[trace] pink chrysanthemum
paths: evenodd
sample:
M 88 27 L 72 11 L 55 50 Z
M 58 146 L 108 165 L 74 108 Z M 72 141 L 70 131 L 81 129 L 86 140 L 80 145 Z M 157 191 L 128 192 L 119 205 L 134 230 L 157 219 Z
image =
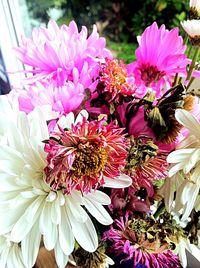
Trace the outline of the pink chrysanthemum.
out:
M 23 37 L 21 41 L 20 47 L 16 48 L 17 56 L 23 63 L 34 68 L 29 72 L 34 75 L 26 79 L 27 82 L 34 83 L 37 81 L 45 81 L 53 83 L 56 86 L 63 86 L 66 81 L 73 81 L 74 71 L 80 73 L 84 74 L 84 75 L 91 84 L 94 76 L 98 74 L 99 64 L 99 59 L 106 57 L 111 57 L 111 53 L 105 48 L 105 39 L 98 35 L 96 26 L 94 25 L 92 34 L 88 37 L 87 27 L 83 26 L 81 32 L 79 33 L 76 23 L 74 21 L 70 22 L 69 26 L 63 25 L 59 28 L 56 23 L 57 22 L 51 20 L 48 25 L 48 28 L 41 27 L 38 29 L 34 28 L 32 34 L 32 38 Z
M 105 63 L 101 63 L 100 77 L 99 82 L 100 80 L 100 86 L 102 90 L 102 92 L 107 92 L 108 94 L 107 98 L 109 102 L 113 101 L 113 99 L 117 99 L 118 101 L 119 95 L 119 94 L 123 96 L 127 96 L 133 95 L 136 91 L 136 87 L 134 83 L 134 78 L 132 77 L 128 77 L 127 68 L 121 59 L 120 63 L 115 59 L 110 59 L 106 58 Z
M 118 257 L 119 255 L 122 263 L 131 259 L 133 263 L 133 267 L 138 267 L 137 265 L 147 268 L 170 268 L 168 267 L 179 268 L 180 264 L 178 257 L 170 249 L 170 244 L 165 240 L 165 236 L 159 236 L 159 229 L 156 225 L 153 229 L 152 222 L 139 219 L 129 219 L 128 214 L 126 216 L 116 220 L 109 230 L 104 233 L 104 240 L 109 240 L 113 245 L 108 249 L 114 252 Z
M 167 170 L 168 164 L 166 160 L 166 154 L 160 151 L 158 145 L 154 144 L 151 138 L 143 138 L 145 137 L 133 138 L 133 136 L 130 140 L 130 147 L 128 157 L 127 159 L 126 172 L 133 180 L 132 186 L 137 192 L 141 187 L 145 187 L 147 191 L 149 196 L 152 196 L 154 192 L 153 189 L 153 182 L 160 179 L 164 179 L 167 175 Z
M 122 169 L 125 165 L 125 161 L 127 154 L 127 144 L 123 134 L 122 133 L 123 129 L 119 129 L 112 123 L 106 125 L 105 119 L 98 121 L 94 121 L 88 122 L 84 116 L 82 123 L 80 122 L 72 126 L 71 130 L 65 130 L 60 128 L 61 133 L 54 133 L 55 137 L 50 138 L 45 146 L 45 150 L 47 154 L 47 158 L 48 166 L 44 169 L 45 175 L 45 180 L 54 190 L 63 189 L 66 194 L 70 193 L 73 189 L 80 190 L 85 193 L 104 185 L 106 179 L 113 179 L 117 176 L 119 176 Z
M 28 87 L 27 90 L 17 90 L 17 93 L 19 101 L 20 110 L 28 113 L 34 109 L 34 107 L 45 105 L 50 105 L 53 111 L 59 112 L 60 115 L 75 111 L 79 107 L 82 102 L 84 98 L 84 88 L 82 84 L 78 83 L 76 84 L 70 81 L 66 85 L 58 87 L 55 87 L 51 84 L 47 87 L 40 83 L 39 82 L 34 85 Z
M 186 49 L 186 45 L 183 45 L 183 41 L 182 37 L 178 35 L 178 28 L 175 28 L 170 31 L 166 29 L 164 24 L 159 29 L 155 21 L 151 26 L 147 27 L 143 34 L 138 39 L 139 47 L 136 51 L 136 62 L 130 65 L 135 77 L 135 81 L 136 85 L 140 88 L 146 89 L 145 93 L 147 92 L 147 88 L 151 88 L 156 91 L 157 96 L 160 96 L 161 89 L 165 86 L 169 87 L 172 83 L 172 77 L 177 73 L 179 73 L 179 76 L 186 76 L 186 67 L 189 61 L 184 53 Z

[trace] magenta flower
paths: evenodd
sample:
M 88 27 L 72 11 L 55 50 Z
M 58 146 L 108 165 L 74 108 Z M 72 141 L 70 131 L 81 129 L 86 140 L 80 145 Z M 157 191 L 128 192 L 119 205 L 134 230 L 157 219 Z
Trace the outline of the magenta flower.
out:
M 87 84 L 91 84 L 94 76 L 98 74 L 99 64 L 100 59 L 107 57 L 111 57 L 111 54 L 105 47 L 106 42 L 104 38 L 100 37 L 97 32 L 96 26 L 93 27 L 93 31 L 89 37 L 88 36 L 87 28 L 84 26 L 79 34 L 76 23 L 74 21 L 70 22 L 69 26 L 63 25 L 59 28 L 56 23 L 57 22 L 51 20 L 48 25 L 47 29 L 42 27 L 33 29 L 32 38 L 23 37 L 21 42 L 20 47 L 16 48 L 17 57 L 26 65 L 33 67 L 30 73 L 34 74 L 25 80 L 29 83 L 34 83 L 37 81 L 52 83 L 56 86 L 63 86 L 66 81 L 73 81 L 74 73 L 84 74 L 85 78 L 87 78 Z
M 175 28 L 170 31 L 165 28 L 165 24 L 158 28 L 156 21 L 150 26 L 146 28 L 146 29 L 140 37 L 138 37 L 139 46 L 136 51 L 136 62 L 135 62 L 129 66 L 129 70 L 133 71 L 135 78 L 135 82 L 139 89 L 144 89 L 151 88 L 155 91 L 158 97 L 160 96 L 162 88 L 171 86 L 172 82 L 172 77 L 177 73 L 179 73 L 179 76 L 186 76 L 186 65 L 190 62 L 184 53 L 186 49 L 186 45 L 183 45 L 183 41 L 182 37 L 178 35 L 178 28 Z
M 104 233 L 104 240 L 107 240 L 111 242 L 111 246 L 109 248 L 110 251 L 114 253 L 121 258 L 121 262 L 125 262 L 129 260 L 133 261 L 133 267 L 137 267 L 137 265 L 143 266 L 146 268 L 170 268 L 168 267 L 179 268 L 180 264 L 178 257 L 170 249 L 170 243 L 165 240 L 164 236 L 159 235 L 159 229 L 156 224 L 154 229 L 152 225 L 153 223 L 147 220 L 139 219 L 130 219 L 127 213 L 126 216 L 119 219 L 115 220 L 113 225 L 111 225 L 110 229 Z M 154 235 L 150 235 L 150 233 L 155 233 Z

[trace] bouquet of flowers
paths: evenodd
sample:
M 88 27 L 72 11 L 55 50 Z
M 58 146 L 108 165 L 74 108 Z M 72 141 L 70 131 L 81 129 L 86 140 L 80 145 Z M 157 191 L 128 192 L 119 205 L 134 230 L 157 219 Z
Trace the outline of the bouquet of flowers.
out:
M 22 63 L 29 66 L 23 81 L 23 89 L 13 88 L 9 94 L 0 97 L 0 173 L 1 177 L 0 198 L 0 268 L 26 268 L 37 267 L 41 247 L 53 252 L 58 267 L 63 268 L 70 262 L 77 267 L 88 268 L 128 267 L 164 268 L 187 267 L 186 249 L 194 254 L 200 244 L 200 194 L 200 117 L 199 90 L 193 87 L 193 80 L 198 81 L 199 74 L 198 55 L 200 44 L 200 1 L 190 1 L 189 19 L 181 23 L 185 33 L 185 42 L 179 34 L 178 27 L 168 31 L 164 25 L 159 27 L 156 22 L 146 28 L 138 40 L 138 47 L 135 52 L 136 60 L 128 65 L 114 58 L 106 46 L 105 38 L 99 37 L 95 25 L 90 35 L 84 25 L 80 32 L 75 22 L 59 27 L 55 21 L 50 21 L 47 28 L 33 29 L 31 38 L 22 37 L 20 46 L 15 49 L 17 56 Z

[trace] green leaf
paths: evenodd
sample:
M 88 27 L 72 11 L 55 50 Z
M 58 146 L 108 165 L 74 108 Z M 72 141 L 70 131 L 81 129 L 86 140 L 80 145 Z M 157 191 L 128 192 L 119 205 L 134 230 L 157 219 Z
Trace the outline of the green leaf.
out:
M 163 0 L 158 0 L 160 1 L 157 1 L 156 5 L 156 9 L 160 12 L 166 8 L 167 6 L 167 1 Z

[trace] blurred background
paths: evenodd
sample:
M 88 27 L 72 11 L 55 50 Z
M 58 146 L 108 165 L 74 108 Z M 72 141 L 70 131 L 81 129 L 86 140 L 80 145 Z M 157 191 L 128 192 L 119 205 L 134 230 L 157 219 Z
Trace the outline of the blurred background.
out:
M 184 20 L 187 16 L 189 1 L 181 0 L 126 0 L 122 1 L 118 0 L 113 1 L 105 0 L 0 0 L 0 23 L 1 27 L 0 36 L 0 94 L 4 94 L 8 92 L 11 84 L 20 85 L 22 73 L 16 72 L 25 68 L 16 58 L 12 48 L 18 46 L 22 35 L 30 36 L 33 27 L 38 27 L 42 25 L 46 26 L 50 18 L 56 20 L 59 25 L 68 24 L 72 19 L 75 20 L 79 27 L 83 25 L 87 26 L 90 31 L 93 24 L 96 24 L 100 35 L 106 37 L 107 41 L 107 47 L 113 51 L 117 58 L 121 58 L 127 63 L 133 62 L 135 56 L 134 52 L 137 45 L 137 41 L 136 36 L 141 34 L 147 26 L 151 24 L 156 20 L 159 26 L 164 23 L 169 30 L 176 26 L 180 27 L 180 21 Z

